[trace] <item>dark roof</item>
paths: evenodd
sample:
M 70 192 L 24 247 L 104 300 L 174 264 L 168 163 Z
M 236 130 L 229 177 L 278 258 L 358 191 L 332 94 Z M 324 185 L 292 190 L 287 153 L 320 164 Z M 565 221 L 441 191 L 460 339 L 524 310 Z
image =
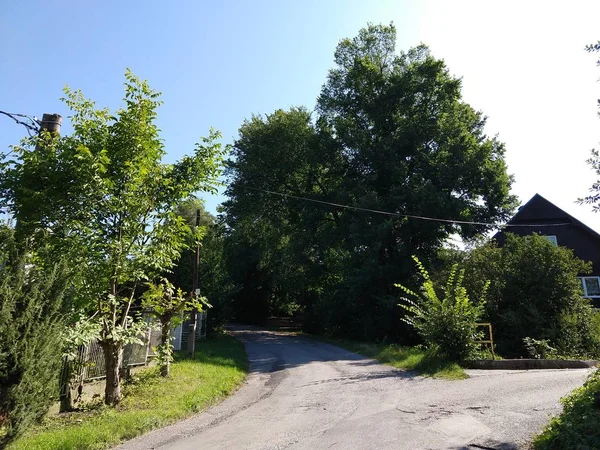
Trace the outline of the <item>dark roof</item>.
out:
M 509 220 L 507 224 L 515 225 L 522 224 L 539 224 L 542 226 L 550 222 L 555 223 L 566 223 L 575 225 L 584 230 L 596 238 L 600 239 L 600 234 L 540 195 L 536 193 L 530 200 L 520 207 L 517 213 Z M 506 231 L 510 231 L 509 227 Z

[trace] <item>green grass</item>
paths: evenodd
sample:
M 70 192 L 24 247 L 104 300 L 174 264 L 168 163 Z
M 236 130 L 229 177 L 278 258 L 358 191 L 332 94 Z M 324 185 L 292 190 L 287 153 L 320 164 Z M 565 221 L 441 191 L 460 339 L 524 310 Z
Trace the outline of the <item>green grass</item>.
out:
M 600 449 L 600 370 L 595 370 L 582 387 L 576 389 L 570 394 L 561 400 L 563 407 L 563 411 L 559 416 L 555 417 L 541 434 L 535 438 L 532 448 L 536 450 L 559 450 L 563 449 L 576 450 Z
M 150 368 L 135 376 L 133 382 L 124 386 L 124 398 L 119 408 L 97 407 L 88 411 L 48 417 L 44 423 L 9 446 L 9 450 L 38 450 L 105 449 L 153 429 L 167 425 L 198 412 L 220 401 L 234 390 L 244 380 L 247 370 L 247 360 L 243 345 L 229 336 L 223 335 L 197 343 L 196 357 L 192 360 L 177 356 L 172 366 L 172 375 L 167 379 L 160 378 L 157 368 Z
M 398 368 L 408 370 L 415 370 L 424 376 L 428 376 L 438 378 L 455 380 L 468 378 L 468 376 L 460 365 L 446 361 L 430 353 L 423 349 L 415 347 L 406 347 L 395 344 L 389 344 L 367 343 L 342 339 L 333 339 L 317 337 L 317 339 L 345 348 L 351 351 L 377 360 L 385 364 Z

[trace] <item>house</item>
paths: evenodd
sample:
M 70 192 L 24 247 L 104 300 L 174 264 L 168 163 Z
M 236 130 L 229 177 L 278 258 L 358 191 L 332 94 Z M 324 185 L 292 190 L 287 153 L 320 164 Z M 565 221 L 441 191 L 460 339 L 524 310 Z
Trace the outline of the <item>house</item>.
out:
M 501 246 L 505 239 L 504 232 L 510 232 L 522 236 L 535 233 L 545 236 L 555 244 L 572 249 L 575 255 L 582 260 L 592 262 L 592 272 L 588 274 L 580 274 L 584 296 L 593 300 L 595 306 L 600 307 L 600 234 L 538 194 L 536 194 L 528 202 L 523 205 L 508 223 L 511 227 L 497 233 L 494 237 Z M 514 225 L 527 225 L 522 227 Z

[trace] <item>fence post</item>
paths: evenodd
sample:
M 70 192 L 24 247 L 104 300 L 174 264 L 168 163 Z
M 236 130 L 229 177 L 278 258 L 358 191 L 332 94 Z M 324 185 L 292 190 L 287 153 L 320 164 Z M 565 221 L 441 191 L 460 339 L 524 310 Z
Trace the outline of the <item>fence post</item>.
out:
M 150 351 L 151 343 L 151 334 L 152 330 L 150 326 L 149 326 L 147 331 L 147 335 L 146 339 L 147 339 L 146 349 L 145 362 L 144 364 L 147 365 Z

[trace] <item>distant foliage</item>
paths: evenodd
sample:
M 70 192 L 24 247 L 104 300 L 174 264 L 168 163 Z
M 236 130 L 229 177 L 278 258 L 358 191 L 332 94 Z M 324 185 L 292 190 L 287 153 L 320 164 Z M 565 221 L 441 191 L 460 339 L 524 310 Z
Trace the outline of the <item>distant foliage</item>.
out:
M 413 257 L 424 280 L 421 289 L 421 293 L 417 293 L 400 284 L 395 285 L 411 298 L 403 297 L 400 306 L 410 313 L 403 320 L 413 326 L 428 346 L 441 356 L 450 360 L 460 362 L 472 356 L 477 351 L 477 344 L 473 341 L 477 340 L 478 332 L 475 325 L 483 315 L 487 285 L 484 285 L 479 301 L 474 302 L 470 299 L 466 289 L 463 285 L 465 270 L 458 270 L 458 265 L 454 265 L 451 269 L 446 284 L 442 289 L 442 296 L 438 295 L 434 285 L 427 271 L 417 257 Z
M 48 272 L 40 271 L 33 267 L 25 265 L 23 260 L 14 261 L 0 269 L 0 448 L 16 438 L 33 424 L 44 416 L 57 397 L 53 393 L 58 393 L 59 377 L 63 347 L 63 338 L 66 321 L 64 314 L 67 283 L 63 266 L 59 264 Z

